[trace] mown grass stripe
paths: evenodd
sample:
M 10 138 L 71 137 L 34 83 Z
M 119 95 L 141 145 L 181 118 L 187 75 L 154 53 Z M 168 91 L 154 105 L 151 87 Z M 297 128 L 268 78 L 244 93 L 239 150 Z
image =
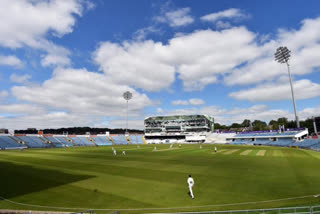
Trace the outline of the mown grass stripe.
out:
M 284 155 L 281 150 L 274 150 L 272 154 L 273 156 L 278 157 L 284 157 Z
M 240 155 L 247 155 L 253 150 L 246 150 L 242 152 L 241 151 Z
M 222 150 L 218 150 L 217 153 L 222 153 L 228 150 L 226 149 L 220 149 Z
M 179 149 L 180 148 L 168 148 L 168 149 L 154 150 L 152 151 L 154 152 L 158 152 L 167 151 Z
M 266 150 L 259 150 L 257 154 L 255 155 L 260 156 L 264 156 L 266 152 Z
M 232 149 L 234 150 L 229 150 L 223 153 L 224 154 L 231 154 L 236 152 L 240 150 L 241 149 Z

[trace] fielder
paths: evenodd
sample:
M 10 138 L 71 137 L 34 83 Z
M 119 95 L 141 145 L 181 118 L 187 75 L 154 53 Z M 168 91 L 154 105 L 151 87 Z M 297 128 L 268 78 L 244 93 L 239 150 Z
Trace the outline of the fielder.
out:
M 217 152 L 217 148 L 215 146 L 214 148 L 214 152 L 216 153 Z
M 125 151 L 122 151 L 122 155 L 126 156 L 124 155 L 126 155 Z
M 194 185 L 194 181 L 192 177 L 191 176 L 190 174 L 187 180 L 189 191 L 188 193 L 192 199 L 194 199 L 193 190 L 192 189 Z
M 114 148 L 113 153 L 113 155 L 116 156 L 116 150 Z

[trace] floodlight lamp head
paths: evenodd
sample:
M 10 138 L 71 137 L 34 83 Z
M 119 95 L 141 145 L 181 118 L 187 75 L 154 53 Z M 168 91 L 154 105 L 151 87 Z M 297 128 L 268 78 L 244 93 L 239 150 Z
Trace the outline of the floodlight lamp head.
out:
M 291 55 L 290 54 L 291 51 L 287 49 L 289 48 L 285 47 L 282 47 L 282 46 L 278 48 L 277 49 L 275 55 L 274 53 L 275 57 L 275 61 L 278 61 L 280 63 L 286 63 L 288 62 Z
M 129 100 L 132 98 L 132 93 L 128 91 L 127 91 L 123 94 L 123 98 L 128 101 Z

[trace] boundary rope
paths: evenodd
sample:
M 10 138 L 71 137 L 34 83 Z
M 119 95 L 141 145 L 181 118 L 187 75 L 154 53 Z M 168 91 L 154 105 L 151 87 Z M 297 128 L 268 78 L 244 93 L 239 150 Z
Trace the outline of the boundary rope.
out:
M 8 202 L 14 204 L 25 206 L 43 208 L 55 209 L 68 210 L 90 210 L 95 211 L 93 210 L 100 211 L 132 211 L 153 210 L 165 210 L 184 209 L 201 208 L 212 207 L 227 206 L 246 205 L 251 204 L 268 203 L 273 202 L 290 200 L 306 198 L 315 197 L 319 197 L 319 195 L 305 195 L 307 196 L 302 196 L 287 198 L 269 200 L 252 202 L 246 202 L 232 203 L 226 204 L 206 205 L 196 206 L 184 207 L 158 208 L 128 208 L 124 209 L 112 208 L 102 208 L 98 209 L 84 208 L 78 208 L 58 207 L 50 206 L 38 205 L 22 203 L 13 201 L 0 196 L 0 199 Z

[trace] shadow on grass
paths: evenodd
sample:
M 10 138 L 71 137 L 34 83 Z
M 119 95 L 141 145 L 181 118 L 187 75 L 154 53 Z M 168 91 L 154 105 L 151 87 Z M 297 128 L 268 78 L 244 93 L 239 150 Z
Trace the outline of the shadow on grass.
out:
M 0 192 L 0 196 L 8 199 L 22 195 L 28 194 L 34 192 L 36 192 L 66 184 L 94 177 L 95 176 L 69 174 L 65 173 L 55 170 L 41 169 L 25 165 L 20 165 L 7 162 L 0 162 L 0 186 L 1 184 Z

